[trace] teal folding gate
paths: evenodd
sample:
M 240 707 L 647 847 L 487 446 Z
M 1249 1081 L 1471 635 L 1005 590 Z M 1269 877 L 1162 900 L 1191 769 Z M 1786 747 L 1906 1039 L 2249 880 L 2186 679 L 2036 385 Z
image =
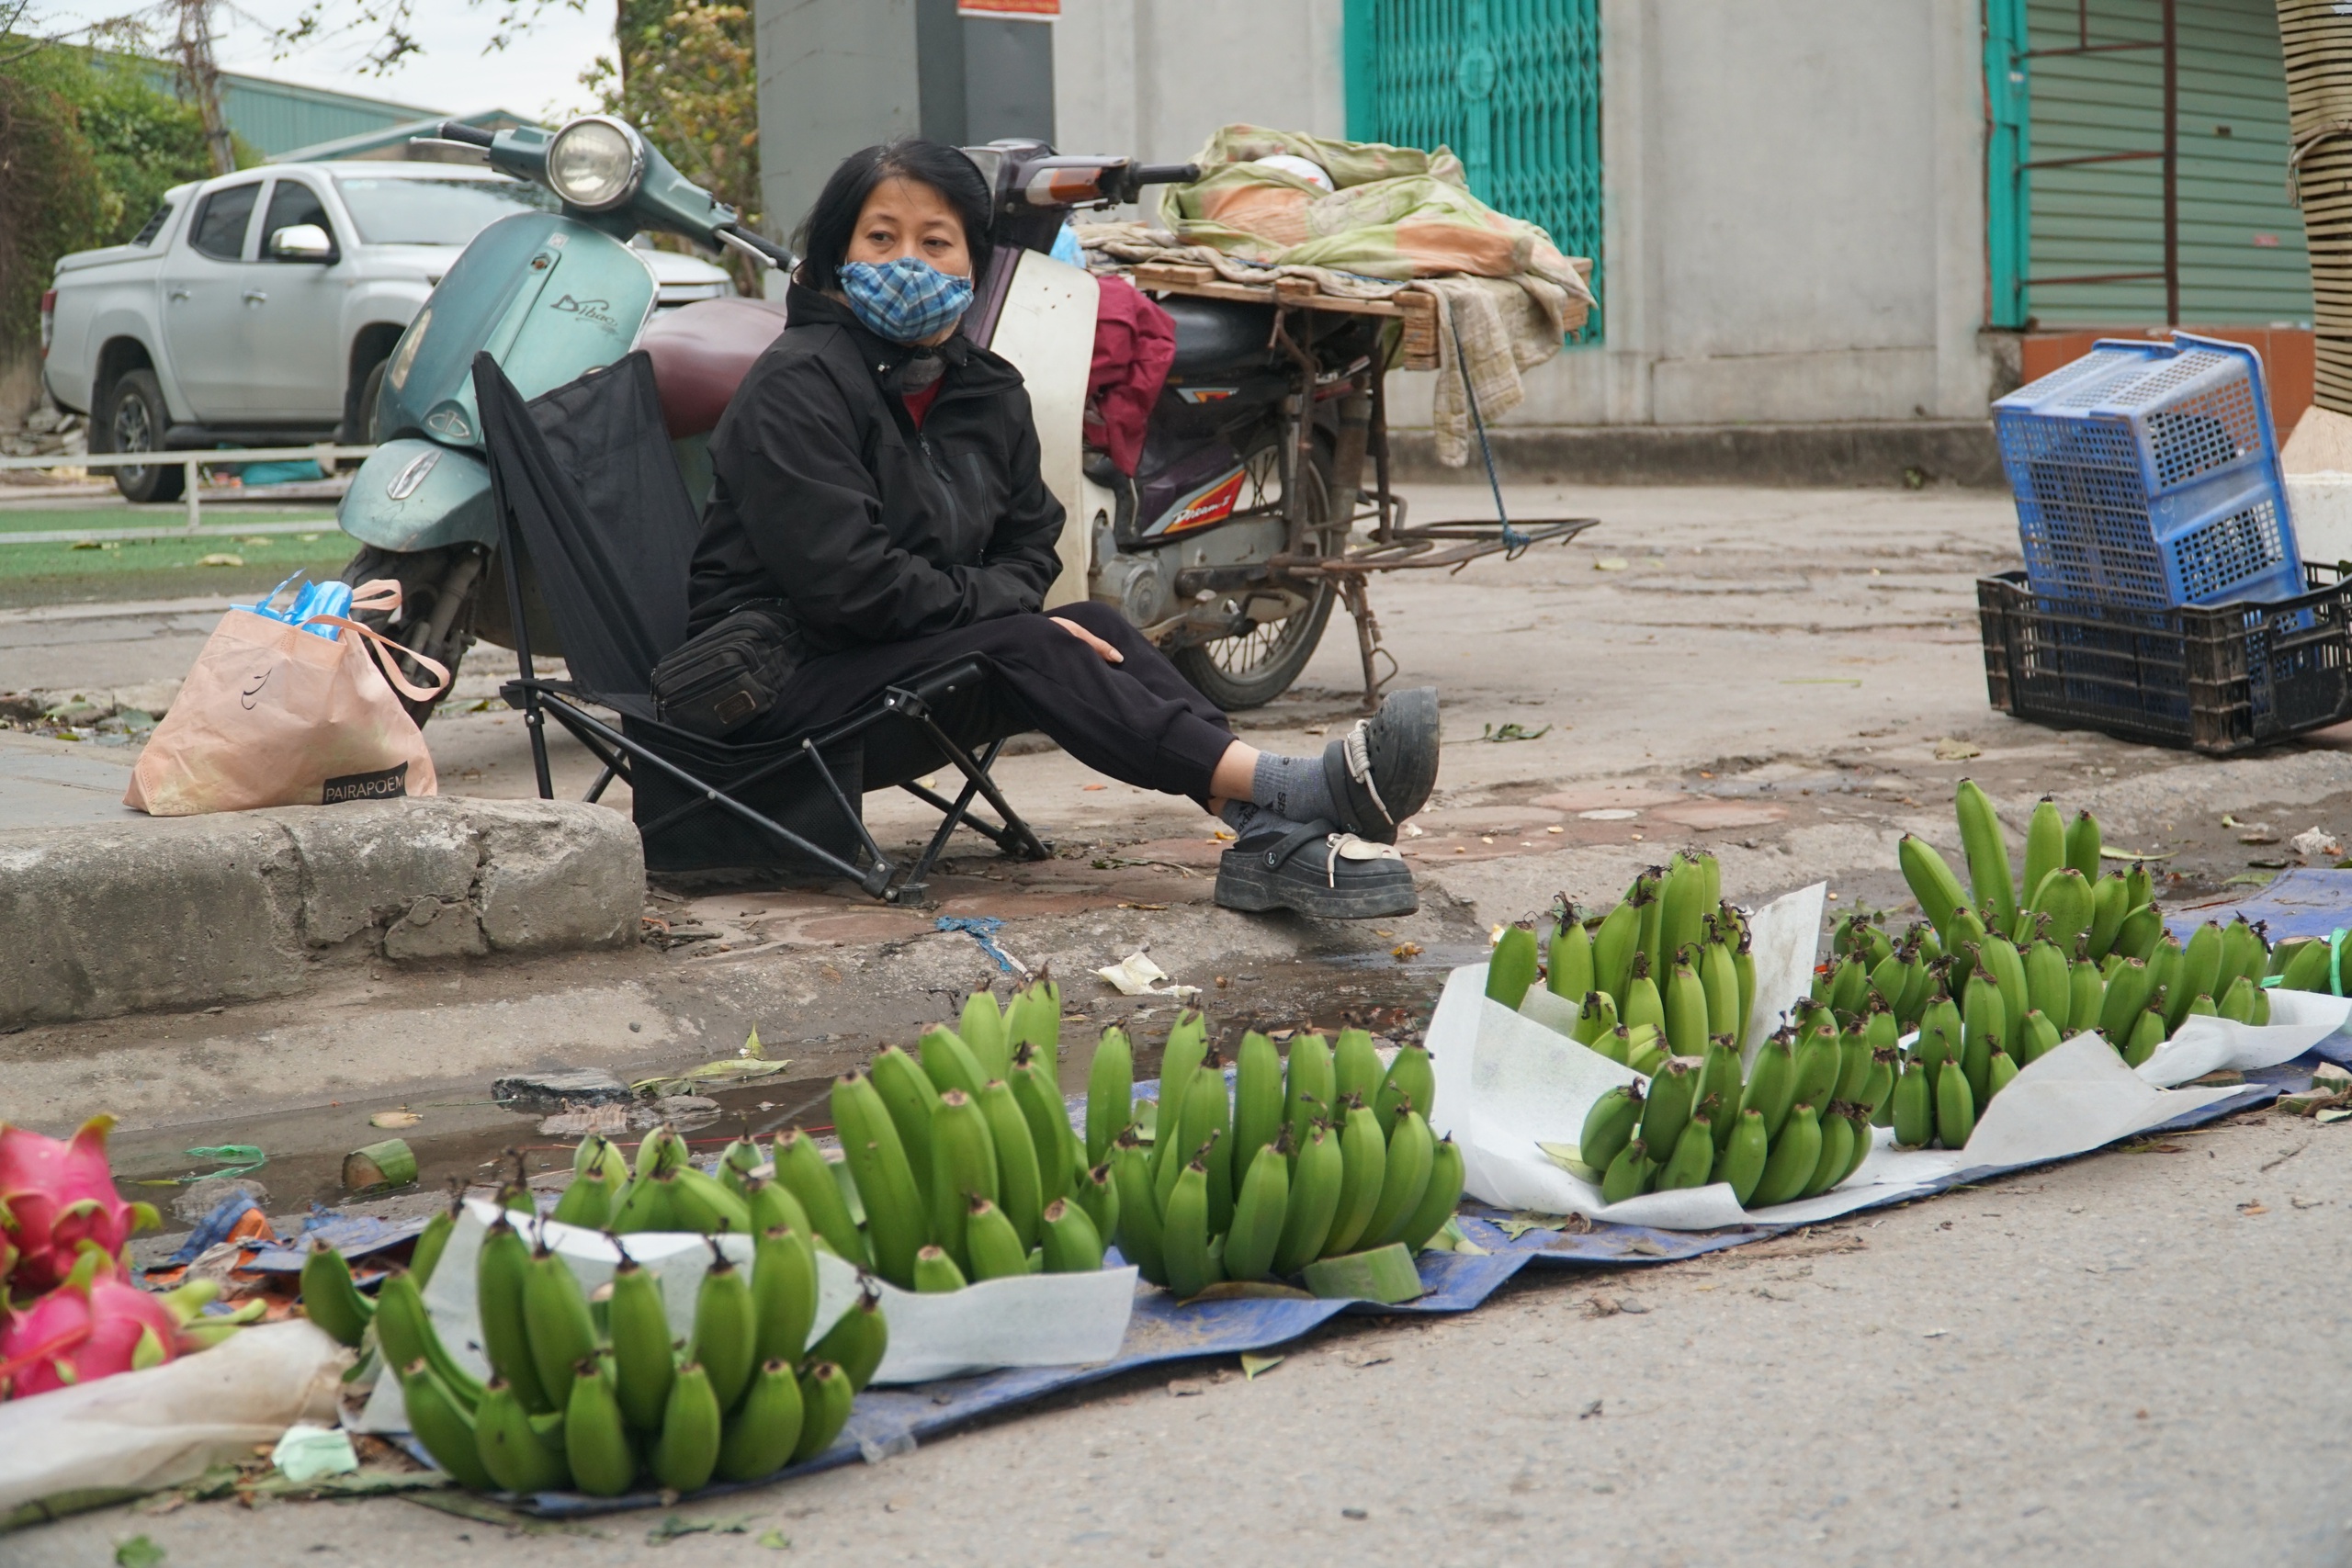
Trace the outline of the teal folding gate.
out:
M 1345 53 L 1349 137 L 1430 149 L 1444 143 L 1463 159 L 1473 192 L 1496 209 L 1541 225 L 1565 253 L 1594 260 L 1593 288 L 1603 302 L 1600 0 L 1347 0 Z M 1579 337 L 1599 341 L 1602 317 L 1596 310 Z

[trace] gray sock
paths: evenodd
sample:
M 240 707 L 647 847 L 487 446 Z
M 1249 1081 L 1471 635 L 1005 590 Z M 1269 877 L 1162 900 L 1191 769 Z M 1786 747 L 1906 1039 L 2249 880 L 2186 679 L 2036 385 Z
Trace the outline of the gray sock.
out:
M 1293 821 L 1304 823 L 1318 819 L 1338 820 L 1338 810 L 1326 784 L 1321 756 L 1285 756 L 1266 752 L 1260 755 L 1255 765 L 1251 791 L 1252 802 Z
M 1227 801 L 1220 813 L 1220 819 L 1240 838 L 1247 837 L 1254 831 L 1272 830 L 1283 831 L 1303 825 L 1287 818 L 1268 807 L 1236 799 Z

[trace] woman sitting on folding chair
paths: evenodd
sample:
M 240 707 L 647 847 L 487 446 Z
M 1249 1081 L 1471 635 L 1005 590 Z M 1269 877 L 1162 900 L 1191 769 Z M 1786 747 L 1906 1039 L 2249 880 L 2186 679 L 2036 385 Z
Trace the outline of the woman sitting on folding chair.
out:
M 791 737 L 859 709 L 929 668 L 976 655 L 993 676 L 962 712 L 934 716 L 957 740 L 1040 729 L 1082 763 L 1118 781 L 1193 798 L 1234 828 L 1238 841 L 1221 859 L 1216 901 L 1229 908 L 1361 919 L 1408 912 L 1417 906 L 1410 871 L 1392 848 L 1399 823 L 1424 805 L 1437 773 L 1438 714 L 1432 688 L 1401 693 L 1317 757 L 1266 754 L 1236 739 L 1224 715 L 1112 606 L 1081 602 L 1040 614 L 1041 600 L 1061 568 L 1055 547 L 1065 511 L 1040 478 L 1038 439 L 1020 374 L 957 332 L 989 254 L 989 191 L 975 164 L 954 147 L 909 139 L 853 153 L 828 180 L 798 238 L 802 260 L 787 296 L 788 326 L 741 382 L 711 441 L 715 481 L 691 578 L 689 631 L 699 634 L 748 605 L 763 605 L 783 624 L 799 661 L 772 709 L 728 737 L 737 742 Z

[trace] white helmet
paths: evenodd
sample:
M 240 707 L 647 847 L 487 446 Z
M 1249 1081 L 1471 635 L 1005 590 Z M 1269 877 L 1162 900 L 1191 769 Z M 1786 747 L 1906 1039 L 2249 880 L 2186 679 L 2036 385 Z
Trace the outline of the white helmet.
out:
M 1332 179 L 1324 168 L 1308 159 L 1295 154 L 1280 153 L 1253 160 L 1258 166 L 1278 170 L 1329 192 L 1336 189 Z

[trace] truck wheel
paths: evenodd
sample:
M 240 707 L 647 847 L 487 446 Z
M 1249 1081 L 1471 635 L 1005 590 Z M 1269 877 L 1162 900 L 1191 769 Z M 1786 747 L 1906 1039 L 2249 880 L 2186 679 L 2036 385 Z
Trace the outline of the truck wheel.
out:
M 352 429 L 345 434 L 345 445 L 373 445 L 376 412 L 388 360 L 379 360 L 366 374 L 356 401 Z
M 476 640 L 473 625 L 479 586 L 483 577 L 483 553 L 477 547 L 463 546 L 413 552 L 392 552 L 370 546 L 363 547 L 344 569 L 340 580 L 355 587 L 375 579 L 390 578 L 401 583 L 402 603 L 396 621 L 380 611 L 360 611 L 353 617 L 385 633 L 395 643 L 435 660 L 447 669 L 453 688 L 464 656 Z M 443 698 L 417 704 L 401 694 L 399 700 L 420 728 L 426 723 Z M 454 591 L 459 597 L 448 616 L 439 615 L 443 598 Z M 422 683 L 425 673 L 412 667 L 404 673 Z M 442 621 L 446 628 L 435 636 L 434 622 Z
M 162 451 L 169 417 L 157 378 L 151 370 L 141 369 L 125 373 L 111 385 L 96 422 L 109 452 Z M 118 491 L 133 503 L 167 502 L 181 497 L 185 472 L 181 466 L 158 464 L 151 466 L 125 466 L 112 469 Z

